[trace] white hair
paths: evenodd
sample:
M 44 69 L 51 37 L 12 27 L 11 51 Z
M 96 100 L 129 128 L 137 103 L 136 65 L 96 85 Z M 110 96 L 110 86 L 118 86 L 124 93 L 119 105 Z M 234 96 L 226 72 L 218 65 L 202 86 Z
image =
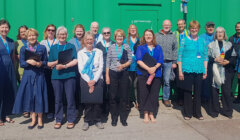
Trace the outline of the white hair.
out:
M 220 26 L 216 28 L 214 36 L 214 40 L 217 40 L 217 33 L 220 32 L 224 32 L 224 40 L 227 40 L 228 39 L 225 29 L 222 27 Z
M 102 27 L 102 32 L 105 30 L 109 30 L 111 33 L 111 29 L 108 27 L 104 27 L 103 29 Z
M 68 32 L 66 27 L 62 26 L 60 26 L 59 28 L 58 26 L 56 33 L 56 35 L 57 39 L 60 31 L 64 31 L 65 34 L 66 32 L 68 38 Z

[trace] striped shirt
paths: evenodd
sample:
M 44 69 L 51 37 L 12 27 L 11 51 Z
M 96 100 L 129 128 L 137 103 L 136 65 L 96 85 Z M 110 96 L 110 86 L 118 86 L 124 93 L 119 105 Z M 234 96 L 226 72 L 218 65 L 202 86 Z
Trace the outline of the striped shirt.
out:
M 117 53 L 116 49 L 115 44 L 113 44 L 109 47 L 108 51 L 106 63 L 106 68 L 108 68 L 114 71 L 118 71 L 118 68 L 117 67 L 121 65 L 118 58 L 118 54 L 119 54 L 120 56 L 121 51 L 121 47 L 117 47 L 118 52 L 119 53 Z M 126 50 L 127 52 L 128 61 L 131 63 L 132 61 L 132 52 L 128 44 L 123 44 L 123 50 Z M 122 69 L 124 70 L 128 69 L 126 68 Z

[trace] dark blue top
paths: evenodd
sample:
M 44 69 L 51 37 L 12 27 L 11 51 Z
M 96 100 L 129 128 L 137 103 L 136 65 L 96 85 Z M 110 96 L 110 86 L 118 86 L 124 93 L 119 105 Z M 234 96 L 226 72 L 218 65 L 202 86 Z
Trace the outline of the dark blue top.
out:
M 161 77 L 162 73 L 161 70 L 162 72 L 162 66 L 164 58 L 163 57 L 163 53 L 162 49 L 160 45 L 156 45 L 153 51 L 153 58 L 158 62 L 156 63 L 160 63 L 162 65 L 156 70 L 155 75 L 155 77 Z M 137 48 L 136 56 L 136 60 L 139 61 L 139 60 L 142 61 L 142 59 L 145 53 L 149 53 L 147 46 L 147 44 L 143 45 L 142 45 Z M 137 75 L 143 75 L 138 69 L 137 71 Z

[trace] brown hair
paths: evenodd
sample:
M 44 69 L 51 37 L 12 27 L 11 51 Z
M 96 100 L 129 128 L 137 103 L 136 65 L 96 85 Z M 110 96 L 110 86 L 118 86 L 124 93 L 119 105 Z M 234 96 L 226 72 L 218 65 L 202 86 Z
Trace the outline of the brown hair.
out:
M 54 38 L 56 38 L 56 26 L 54 24 L 51 24 L 47 25 L 47 26 L 44 31 L 44 40 L 48 39 L 47 38 L 47 33 L 48 27 L 54 27 L 55 29 L 55 33 Z
M 84 32 L 83 34 L 83 38 L 85 34 L 85 29 L 83 25 L 82 24 L 78 24 L 74 26 L 74 30 L 73 31 L 74 37 L 76 37 L 75 32 L 76 29 L 78 28 L 82 28 Z
M 128 45 L 130 41 L 130 35 L 131 37 L 130 33 L 130 29 L 133 25 L 136 29 L 136 37 L 139 38 L 139 35 L 138 30 L 136 26 L 137 25 L 131 24 L 130 24 L 128 29 L 127 40 Z
M 122 29 L 119 29 L 115 30 L 114 34 L 114 38 L 116 41 L 116 37 L 119 32 L 123 37 L 124 38 L 125 38 L 125 34 L 123 30 Z
M 145 35 L 146 32 L 151 32 L 153 36 L 152 44 L 155 46 L 157 45 L 156 38 L 156 37 L 154 33 L 151 29 L 146 29 L 143 34 L 143 36 L 142 36 L 140 41 L 140 45 L 142 45 L 146 44 Z
M 25 28 L 27 31 L 28 29 L 29 28 L 25 25 L 23 25 L 19 27 L 18 30 L 17 40 L 21 40 L 22 38 L 20 36 L 20 30 L 21 28 Z
M 196 28 L 200 29 L 200 25 L 198 21 L 194 20 L 195 21 L 191 21 L 189 24 L 189 30 L 192 28 Z

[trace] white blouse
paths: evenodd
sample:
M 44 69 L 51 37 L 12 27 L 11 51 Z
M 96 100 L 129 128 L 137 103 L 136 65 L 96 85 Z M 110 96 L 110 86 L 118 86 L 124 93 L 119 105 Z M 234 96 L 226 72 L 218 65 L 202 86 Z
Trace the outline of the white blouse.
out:
M 95 51 L 95 54 L 93 63 L 94 67 L 93 72 L 94 78 L 93 80 L 97 82 L 99 79 L 99 78 L 103 79 L 102 73 L 103 71 L 103 55 L 102 51 L 96 48 L 95 48 L 91 51 Z M 78 67 L 79 73 L 80 73 L 82 78 L 87 82 L 91 81 L 90 80 L 89 76 L 86 74 L 82 74 L 82 70 L 83 70 L 85 65 L 88 60 L 89 57 L 88 57 L 86 53 L 88 49 L 84 48 L 78 52 Z

